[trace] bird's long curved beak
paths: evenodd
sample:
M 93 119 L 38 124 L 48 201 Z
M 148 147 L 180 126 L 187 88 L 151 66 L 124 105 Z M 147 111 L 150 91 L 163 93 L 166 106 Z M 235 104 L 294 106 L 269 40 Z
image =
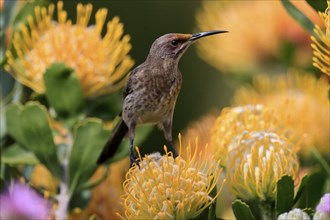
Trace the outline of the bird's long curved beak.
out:
M 215 31 L 210 31 L 197 33 L 192 35 L 189 40 L 189 41 L 193 41 L 198 39 L 204 37 L 217 34 L 225 33 L 229 32 L 225 30 L 213 30 Z

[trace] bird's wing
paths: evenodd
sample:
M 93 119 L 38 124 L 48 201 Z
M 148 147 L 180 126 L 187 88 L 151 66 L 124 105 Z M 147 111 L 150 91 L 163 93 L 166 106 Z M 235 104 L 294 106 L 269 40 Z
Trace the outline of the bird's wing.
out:
M 125 99 L 125 97 L 131 93 L 132 93 L 132 86 L 134 82 L 134 77 L 139 70 L 140 68 L 140 66 L 137 67 L 131 71 L 130 75 L 129 75 L 126 85 L 124 89 L 123 95 L 123 99 Z

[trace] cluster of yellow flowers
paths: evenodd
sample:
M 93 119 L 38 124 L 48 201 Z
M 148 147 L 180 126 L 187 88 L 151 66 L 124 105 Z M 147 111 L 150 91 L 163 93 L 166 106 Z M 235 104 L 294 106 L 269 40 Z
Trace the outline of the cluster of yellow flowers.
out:
M 280 1 L 203 1 L 202 6 L 196 16 L 197 25 L 200 30 L 212 30 L 221 27 L 230 31 L 230 37 L 220 38 L 207 38 L 197 43 L 198 53 L 199 57 L 223 73 L 243 73 L 254 74 L 269 67 L 269 61 L 279 59 L 283 42 L 289 42 L 297 46 L 297 51 L 293 56 L 293 62 L 295 66 L 303 67 L 310 64 L 310 57 L 311 49 L 309 45 L 309 36 L 297 22 L 295 22 L 285 10 Z M 303 11 L 314 21 L 319 22 L 319 18 L 306 1 L 292 1 L 293 4 Z
M 38 93 L 44 93 L 43 75 L 48 67 L 55 62 L 62 62 L 74 69 L 80 81 L 82 89 L 86 97 L 94 97 L 113 92 L 123 87 L 126 81 L 126 77 L 128 72 L 134 63 L 128 54 L 131 48 L 129 35 L 123 36 L 123 24 L 119 23 L 119 18 L 115 17 L 107 23 L 107 31 L 103 39 L 101 34 L 107 15 L 107 9 L 99 9 L 96 13 L 95 18 L 96 22 L 94 26 L 87 26 L 93 9 L 91 4 L 84 5 L 80 4 L 77 5 L 77 19 L 76 24 L 72 24 L 72 21 L 67 19 L 67 13 L 63 8 L 63 1 L 57 1 L 57 22 L 52 20 L 55 7 L 52 3 L 47 7 L 35 7 L 35 20 L 30 14 L 27 18 L 27 25 L 21 24 L 20 31 L 15 33 L 12 40 L 14 50 L 5 52 L 8 60 L 8 64 L 5 68 L 9 72 L 20 82 L 29 87 Z
M 251 105 L 241 106 L 233 108 L 224 108 L 219 116 L 216 120 L 213 126 L 210 142 L 212 146 L 215 146 L 215 153 L 216 157 L 220 159 L 223 166 L 225 166 L 228 162 L 228 157 L 239 145 L 242 136 L 252 131 L 266 131 L 279 133 L 286 134 L 285 127 L 281 124 L 281 120 L 278 119 L 274 113 L 274 112 L 262 105 L 259 104 L 255 105 Z
M 125 193 L 124 198 L 125 213 L 126 219 L 191 219 L 198 216 L 208 207 L 213 203 L 221 191 L 221 188 L 214 197 L 210 196 L 211 191 L 216 187 L 221 171 L 218 163 L 212 163 L 212 160 L 203 160 L 204 156 L 202 153 L 197 153 L 197 145 L 192 153 L 189 145 L 184 148 L 187 159 L 182 158 L 181 145 L 180 148 L 180 154 L 177 158 L 173 158 L 173 155 L 165 149 L 166 154 L 162 156 L 158 153 L 147 155 L 143 159 L 139 153 L 140 166 L 134 166 L 128 171 L 124 185 Z
M 313 40 L 312 47 L 314 50 L 313 65 L 319 69 L 324 73 L 330 77 L 330 69 L 329 65 L 330 61 L 330 12 L 330 1 L 327 1 L 328 7 L 324 13 L 319 11 L 319 15 L 324 22 L 325 27 L 325 31 L 324 31 L 317 25 L 315 25 L 314 31 L 318 39 L 316 37 L 312 36 L 311 35 L 312 42 Z
M 262 201 L 274 200 L 276 191 L 276 185 L 278 180 L 284 175 L 290 175 L 294 180 L 297 176 L 299 166 L 295 148 L 287 139 L 272 132 L 266 131 L 252 131 L 242 136 L 238 142 L 235 149 L 231 152 L 230 161 L 227 167 L 227 175 L 229 186 L 233 193 L 240 198 L 247 200 L 253 200 L 258 199 Z
M 247 200 L 254 199 L 264 200 L 273 199 L 275 194 L 277 180 L 284 175 L 289 175 L 296 178 L 298 170 L 298 159 L 296 153 L 298 147 L 291 143 L 284 135 L 289 134 L 281 122 L 271 110 L 262 105 L 249 105 L 224 109 L 215 122 L 212 131 L 210 144 L 215 146 L 215 154 L 218 159 L 221 159 L 221 165 L 226 168 L 227 180 L 230 188 L 234 195 Z
M 323 78 L 318 79 L 311 74 L 307 73 L 289 72 L 288 74 L 278 75 L 274 77 L 269 77 L 264 75 L 256 76 L 253 81 L 252 87 L 248 86 L 243 86 L 237 89 L 233 103 L 235 106 L 244 105 L 251 103 L 260 103 L 273 111 L 283 125 L 285 136 L 301 147 L 299 154 L 304 157 L 308 157 L 312 147 L 316 147 L 321 154 L 325 155 L 329 155 L 330 126 L 328 122 L 330 120 L 329 103 L 327 95 L 329 86 L 327 80 Z

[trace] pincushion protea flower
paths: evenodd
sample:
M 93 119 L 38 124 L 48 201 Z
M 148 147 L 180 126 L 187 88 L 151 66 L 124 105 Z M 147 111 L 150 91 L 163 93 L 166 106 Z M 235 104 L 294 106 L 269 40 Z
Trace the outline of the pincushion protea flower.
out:
M 316 37 L 312 36 L 311 37 L 311 38 L 313 42 L 311 45 L 314 50 L 313 65 L 319 69 L 324 73 L 330 77 L 330 65 L 329 67 L 330 61 L 330 1 L 327 1 L 328 6 L 324 13 L 320 12 L 319 13 L 319 14 L 321 18 L 324 22 L 325 27 L 325 31 L 323 31 L 316 23 L 315 25 L 314 32 Z
M 262 105 L 258 104 L 256 105 L 252 105 L 240 106 L 232 108 L 225 108 L 218 117 L 213 125 L 211 138 L 210 145 L 214 147 L 215 157 L 221 160 L 221 165 L 226 166 L 230 155 L 233 150 L 238 146 L 237 144 L 242 136 L 247 133 L 253 131 L 261 131 L 265 130 L 289 136 L 292 135 L 283 125 L 281 121 L 274 113 L 275 112 Z M 283 117 L 282 120 L 286 120 Z
M 329 112 L 330 103 L 328 97 L 328 82 L 323 78 L 317 79 L 312 74 L 293 72 L 286 74 L 280 74 L 273 77 L 265 75 L 260 75 L 255 77 L 252 86 L 243 86 L 237 89 L 233 101 L 233 105 L 245 105 L 251 103 L 259 103 L 271 109 L 274 113 L 283 123 L 288 131 L 295 131 L 290 140 L 299 145 L 300 149 L 299 154 L 304 157 L 308 156 L 311 148 L 315 146 L 319 150 L 322 155 L 329 155 L 330 135 L 330 110 Z
M 85 5 L 77 4 L 77 19 L 76 24 L 72 24 L 72 21 L 67 19 L 67 13 L 63 8 L 63 1 L 57 3 L 57 21 L 53 21 L 52 19 L 55 6 L 51 3 L 48 8 L 36 6 L 35 11 L 35 21 L 31 15 L 27 17 L 28 25 L 21 25 L 19 32 L 15 33 L 12 42 L 15 50 L 6 52 L 8 63 L 5 68 L 9 72 L 21 83 L 29 87 L 38 93 L 44 93 L 43 75 L 48 67 L 55 62 L 63 62 L 68 66 L 74 69 L 77 75 L 80 80 L 82 89 L 86 97 L 93 97 L 109 93 L 122 88 L 125 82 L 127 73 L 133 65 L 132 59 L 128 56 L 131 46 L 129 42 L 130 38 L 128 35 L 123 36 L 123 26 L 119 21 L 119 17 L 114 17 L 111 21 L 107 23 L 107 31 L 103 39 L 101 34 L 107 14 L 107 9 L 99 9 L 96 13 L 95 17 L 96 23 L 92 26 L 87 26 L 92 12 L 92 4 Z
M 231 153 L 228 167 L 227 168 L 227 178 L 230 189 L 237 197 L 247 200 L 273 201 L 275 197 L 276 187 L 277 181 L 284 175 L 290 175 L 294 180 L 297 176 L 299 167 L 298 158 L 295 151 L 296 147 L 285 138 L 276 134 L 277 133 L 262 131 L 252 131 L 242 136 L 238 142 L 236 148 Z
M 140 162 L 140 167 L 134 166 L 130 169 L 126 176 L 126 180 L 124 184 L 125 195 L 124 196 L 125 215 L 127 219 L 190 219 L 196 217 L 214 201 L 221 191 L 221 188 L 215 197 L 210 197 L 210 192 L 215 188 L 221 173 L 218 164 L 210 162 L 212 160 L 202 160 L 203 156 L 202 153 L 197 154 L 197 146 L 192 155 L 190 145 L 186 148 L 187 161 L 180 156 L 174 159 L 172 154 L 165 149 L 166 154 L 162 156 L 158 153 L 148 155 L 143 158 L 139 154 Z

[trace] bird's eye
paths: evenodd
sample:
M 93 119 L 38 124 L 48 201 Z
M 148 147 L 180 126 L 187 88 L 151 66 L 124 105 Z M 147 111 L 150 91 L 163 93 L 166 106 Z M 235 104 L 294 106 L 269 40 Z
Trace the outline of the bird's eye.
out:
M 172 40 L 171 43 L 172 46 L 177 46 L 179 42 L 178 40 Z

